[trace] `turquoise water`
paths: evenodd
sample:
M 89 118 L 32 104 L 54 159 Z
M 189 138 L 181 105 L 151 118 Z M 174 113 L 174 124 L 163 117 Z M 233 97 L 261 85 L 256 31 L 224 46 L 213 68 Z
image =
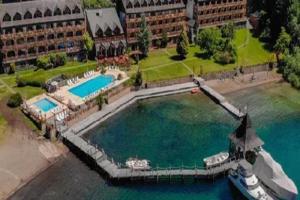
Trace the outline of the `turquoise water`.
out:
M 130 156 L 137 156 L 151 160 L 153 166 L 186 165 L 202 165 L 202 158 L 228 148 L 228 134 L 236 128 L 239 123 L 220 107 L 203 95 L 193 95 L 188 94 L 159 98 L 143 101 L 112 118 L 94 130 L 86 138 L 102 146 L 110 156 L 113 156 L 116 161 L 123 162 Z M 219 179 L 214 182 L 200 182 L 196 183 L 186 182 L 151 184 L 133 184 L 114 186 L 104 180 L 96 173 L 72 155 L 69 155 L 29 184 L 16 193 L 12 199 L 76 199 L 131 200 L 135 199 L 152 200 L 180 200 L 184 199 L 193 200 L 210 200 L 219 199 L 223 200 L 242 199 L 231 186 L 226 178 Z M 285 84 L 274 84 L 232 93 L 225 96 L 237 105 L 248 104 L 250 116 L 259 135 L 265 142 L 264 148 L 282 165 L 285 171 L 294 181 L 299 189 L 300 183 L 300 175 L 299 171 L 300 157 L 300 93 Z
M 56 104 L 48 99 L 46 98 L 44 98 L 34 103 L 34 105 L 35 105 L 39 108 L 44 112 L 47 112 L 55 108 L 56 106 L 57 108 L 57 104 Z
M 100 75 L 79 85 L 68 90 L 71 92 L 71 93 L 82 98 L 87 96 L 107 86 L 114 81 L 114 77 L 110 75 Z

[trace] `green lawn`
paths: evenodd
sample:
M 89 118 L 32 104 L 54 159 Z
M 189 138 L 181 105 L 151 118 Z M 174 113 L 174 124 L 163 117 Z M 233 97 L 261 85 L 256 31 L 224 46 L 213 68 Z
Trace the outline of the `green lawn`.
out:
M 33 87 L 29 86 L 23 87 L 17 87 L 16 84 L 16 77 L 17 75 L 21 78 L 25 80 L 29 80 L 33 81 L 44 82 L 53 77 L 58 75 L 63 74 L 70 76 L 75 76 L 73 75 L 81 74 L 90 69 L 94 69 L 96 65 L 96 61 L 90 61 L 86 63 L 73 62 L 69 62 L 64 66 L 53 69 L 47 70 L 36 70 L 38 71 L 31 70 L 21 71 L 11 75 L 2 75 L 1 74 L 0 79 L 4 82 L 16 92 L 20 92 L 23 97 L 27 99 L 42 93 L 43 92 L 42 88 L 38 87 Z
M 189 75 L 191 70 L 196 74 L 200 74 L 200 66 L 202 66 L 204 73 L 233 70 L 236 66 L 247 66 L 259 64 L 267 62 L 274 59 L 274 55 L 270 52 L 264 48 L 264 44 L 259 41 L 258 39 L 253 37 L 249 30 L 245 29 L 237 29 L 235 38 L 234 42 L 238 49 L 238 57 L 237 62 L 233 64 L 223 65 L 214 62 L 213 58 L 206 58 L 204 53 L 200 50 L 198 46 L 192 45 L 189 48 L 189 53 L 186 57 L 186 59 L 181 61 L 177 59 L 176 48 L 159 49 L 150 52 L 148 57 L 140 61 L 140 68 L 143 72 L 144 79 L 147 81 L 155 81 L 172 79 Z M 190 70 L 186 70 L 187 66 Z
M 4 139 L 5 135 L 5 131 L 6 129 L 7 123 L 3 116 L 0 114 L 0 144 L 3 139 Z
M 143 71 L 143 75 L 146 80 L 151 81 L 167 80 L 187 76 L 190 74 L 189 70 L 180 63 L 174 63 L 174 64 L 163 67 L 156 68 Z

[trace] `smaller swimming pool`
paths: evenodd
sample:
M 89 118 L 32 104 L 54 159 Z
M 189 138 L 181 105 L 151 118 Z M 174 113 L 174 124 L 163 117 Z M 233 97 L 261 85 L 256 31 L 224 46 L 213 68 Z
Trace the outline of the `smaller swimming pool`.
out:
M 112 83 L 114 81 L 114 77 L 111 75 L 100 75 L 81 84 L 77 86 L 70 89 L 69 90 L 71 93 L 82 98 L 83 98 L 105 87 Z
M 56 106 L 57 108 L 57 104 L 56 104 L 48 99 L 46 98 L 44 98 L 34 103 L 34 105 L 38 107 L 38 108 L 44 112 L 47 112 L 55 108 Z

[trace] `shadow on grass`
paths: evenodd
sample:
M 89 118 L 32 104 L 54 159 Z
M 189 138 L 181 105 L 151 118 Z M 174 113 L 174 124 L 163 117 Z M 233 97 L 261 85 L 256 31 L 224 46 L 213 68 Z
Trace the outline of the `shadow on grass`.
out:
M 211 56 L 206 52 L 200 52 L 202 53 L 196 52 L 194 55 L 195 57 L 203 59 L 211 59 Z
M 177 61 L 181 61 L 185 59 L 186 58 L 179 55 L 174 55 L 170 57 L 172 60 Z

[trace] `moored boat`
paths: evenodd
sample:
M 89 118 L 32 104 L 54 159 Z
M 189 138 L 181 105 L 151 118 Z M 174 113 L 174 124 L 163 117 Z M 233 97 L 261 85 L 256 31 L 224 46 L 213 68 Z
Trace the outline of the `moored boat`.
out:
M 296 200 L 298 195 L 298 191 L 296 186 L 292 180 L 286 175 L 282 168 L 280 164 L 275 161 L 269 153 L 264 150 L 261 150 L 258 154 L 255 162 L 253 166 L 253 171 L 261 182 L 263 187 L 267 188 L 268 193 L 275 197 L 277 199 L 292 200 Z
M 199 88 L 194 88 L 191 90 L 191 94 L 195 94 L 200 92 Z
M 151 169 L 150 164 L 149 166 L 149 161 L 145 159 L 140 160 L 136 158 L 129 158 L 126 162 L 126 166 L 131 169 L 134 170 L 147 170 Z
M 228 177 L 233 184 L 247 199 L 252 200 L 273 200 L 273 198 L 266 193 L 266 192 L 260 184 L 260 182 L 252 171 L 252 167 L 250 163 L 249 164 L 246 160 L 242 160 L 239 164 L 238 168 L 235 170 L 231 170 L 229 173 Z
M 217 154 L 203 159 L 204 163 L 206 168 L 214 167 L 223 163 L 228 160 L 229 156 L 229 153 L 227 152 L 221 152 Z

